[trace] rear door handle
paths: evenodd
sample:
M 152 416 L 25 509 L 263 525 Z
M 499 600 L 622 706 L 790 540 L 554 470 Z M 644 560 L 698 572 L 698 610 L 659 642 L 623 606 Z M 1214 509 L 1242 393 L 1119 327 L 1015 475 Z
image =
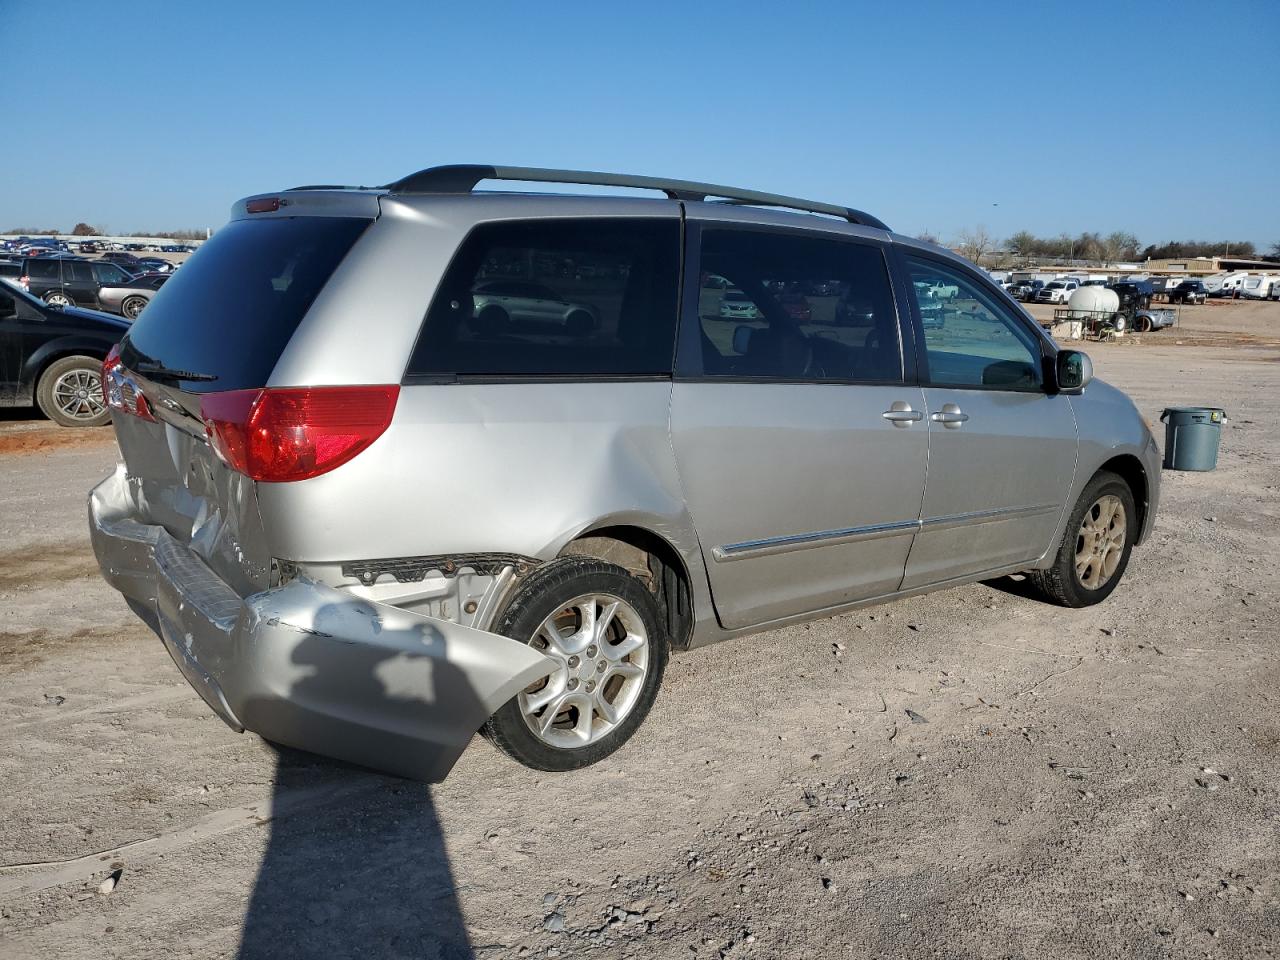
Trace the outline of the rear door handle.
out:
M 894 401 L 889 410 L 883 412 L 881 417 L 891 422 L 894 426 L 903 428 L 908 427 L 911 423 L 923 420 L 924 415 L 922 411 L 916 411 L 911 408 L 910 404 L 904 401 Z
M 949 429 L 957 429 L 969 419 L 969 415 L 962 412 L 958 405 L 946 402 L 940 410 L 931 414 L 930 419 L 934 422 L 942 423 Z

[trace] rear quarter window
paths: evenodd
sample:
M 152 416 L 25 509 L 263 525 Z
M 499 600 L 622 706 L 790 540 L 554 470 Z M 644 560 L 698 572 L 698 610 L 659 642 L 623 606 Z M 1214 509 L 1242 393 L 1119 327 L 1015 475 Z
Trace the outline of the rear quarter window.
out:
M 475 228 L 462 243 L 430 306 L 406 374 L 411 378 L 495 377 L 670 376 L 678 305 L 679 227 L 678 220 L 558 219 L 484 224 Z
M 32 260 L 27 263 L 27 275 L 33 279 L 45 281 L 60 281 L 59 260 Z
M 122 346 L 122 361 L 129 367 L 143 360 L 170 368 L 210 375 L 216 379 L 198 382 L 182 381 L 184 391 L 212 392 L 265 386 L 287 343 L 329 277 L 371 221 L 352 218 L 299 217 L 233 221 L 218 231 L 153 297 L 146 311 L 135 321 Z

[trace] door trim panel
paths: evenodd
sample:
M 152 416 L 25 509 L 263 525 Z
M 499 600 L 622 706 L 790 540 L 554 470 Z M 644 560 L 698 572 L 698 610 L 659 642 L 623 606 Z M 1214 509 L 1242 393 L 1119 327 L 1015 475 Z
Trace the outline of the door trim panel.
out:
M 921 529 L 940 530 L 1000 520 L 1027 518 L 1047 514 L 1058 514 L 1063 506 L 1057 503 L 970 512 L 921 520 Z
M 711 552 L 716 562 L 726 562 L 851 542 L 867 541 L 902 535 L 914 535 L 919 529 L 919 520 L 909 520 L 889 523 L 780 536 L 714 547 Z
M 1054 503 L 1019 507 L 980 511 L 931 518 L 779 536 L 713 547 L 712 554 L 715 560 L 720 563 L 778 554 L 843 543 L 867 541 L 903 535 L 913 535 L 923 529 L 938 530 L 1012 519 L 1026 518 L 1048 514 L 1058 514 L 1062 505 Z

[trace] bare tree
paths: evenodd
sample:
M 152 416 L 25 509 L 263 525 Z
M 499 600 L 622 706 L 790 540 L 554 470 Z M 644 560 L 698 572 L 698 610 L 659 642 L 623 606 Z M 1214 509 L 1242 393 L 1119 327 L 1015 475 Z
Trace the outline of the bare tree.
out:
M 1102 238 L 1095 232 L 1083 232 L 1075 239 L 1074 250 L 1074 256 L 1079 259 L 1090 260 L 1101 260 L 1104 256 Z
M 1015 255 L 1022 257 L 1036 255 L 1040 241 L 1028 231 L 1023 230 L 1016 233 L 1006 241 L 1006 248 Z
M 961 231 L 954 247 L 960 254 L 977 264 L 981 263 L 983 257 L 994 249 L 994 242 L 990 234 L 984 226 L 980 225 L 973 229 Z
M 1137 237 L 1131 233 L 1123 231 L 1114 231 L 1101 242 L 1104 258 L 1110 261 L 1129 260 L 1136 259 L 1139 247 L 1139 242 Z
M 930 231 L 926 229 L 916 236 L 916 239 L 929 243 L 938 244 L 939 242 L 937 236 Z

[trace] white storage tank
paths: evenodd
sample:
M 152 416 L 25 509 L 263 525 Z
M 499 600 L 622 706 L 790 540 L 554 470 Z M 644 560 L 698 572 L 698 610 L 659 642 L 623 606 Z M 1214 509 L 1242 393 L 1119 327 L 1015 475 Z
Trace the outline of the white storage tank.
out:
M 1067 303 L 1070 317 L 1081 319 L 1109 317 L 1119 310 L 1120 303 L 1118 294 L 1114 290 L 1098 286 L 1085 286 L 1077 289 L 1070 296 Z

